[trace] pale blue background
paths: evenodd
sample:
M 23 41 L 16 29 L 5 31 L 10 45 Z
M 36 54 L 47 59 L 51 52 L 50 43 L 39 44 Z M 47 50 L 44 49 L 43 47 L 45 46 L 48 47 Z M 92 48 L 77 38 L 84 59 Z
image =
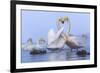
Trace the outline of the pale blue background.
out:
M 72 12 L 58 12 L 42 11 L 36 11 L 22 10 L 21 14 L 22 12 L 22 43 L 25 42 L 30 38 L 32 38 L 33 41 L 35 41 L 40 38 L 42 37 L 46 39 L 47 41 L 47 36 L 48 32 L 51 28 L 55 30 L 57 30 L 56 24 L 57 18 L 65 16 L 68 16 L 70 20 L 72 25 L 71 30 L 71 32 L 70 33 L 74 35 L 79 35 L 85 33 L 89 33 L 90 31 L 90 14 L 88 13 L 82 13 L 76 12 L 78 13 Z
M 77 12 L 79 13 L 69 12 L 58 12 L 42 11 L 32 11 L 22 10 L 21 14 L 22 16 L 22 23 L 21 21 L 22 25 L 21 24 L 22 28 L 22 34 L 21 32 L 22 36 L 21 35 L 22 39 L 22 43 L 26 43 L 29 38 L 32 38 L 33 42 L 35 42 L 40 38 L 42 38 L 40 37 L 44 38 L 46 41 L 47 39 L 48 32 L 51 28 L 54 29 L 56 32 L 57 28 L 56 26 L 57 18 L 61 17 L 68 16 L 71 22 L 72 26 L 70 34 L 74 35 L 76 38 L 76 35 L 81 36 L 79 35 L 86 34 L 88 37 L 90 33 L 90 14 L 88 13 L 81 13 Z M 66 56 L 67 58 L 66 51 L 58 52 L 60 53 L 54 53 L 56 54 L 49 53 L 42 55 L 36 54 L 38 55 L 30 55 L 30 52 L 28 51 L 22 50 L 21 61 L 22 63 L 33 62 L 37 62 L 50 61 L 49 58 L 51 59 L 51 55 L 54 60 L 58 59 L 59 62 L 60 58 L 57 57 L 58 58 L 54 58 L 54 56 L 58 55 L 60 57 L 60 56 L 65 60 L 63 61 L 67 61 Z M 90 51 L 90 41 L 89 39 L 91 38 L 88 38 L 86 42 L 86 48 L 85 48 L 89 53 Z M 86 58 L 75 57 L 76 56 L 74 53 L 73 56 L 74 57 L 76 58 L 74 59 L 79 60 L 87 60 L 91 57 L 89 56 L 84 57 Z M 73 58 L 69 58 L 71 59 L 69 60 L 73 60 Z M 66 25 L 65 28 L 67 29 Z M 46 47 L 45 49 L 47 50 Z

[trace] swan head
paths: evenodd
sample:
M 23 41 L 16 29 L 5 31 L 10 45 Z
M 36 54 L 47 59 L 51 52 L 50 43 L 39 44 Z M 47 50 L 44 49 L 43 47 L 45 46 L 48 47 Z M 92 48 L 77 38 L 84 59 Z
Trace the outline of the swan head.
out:
M 67 24 L 68 25 L 67 30 L 68 35 L 69 34 L 71 29 L 71 24 L 68 16 L 66 16 L 58 18 L 57 22 L 57 26 L 58 30 L 62 27 L 62 24 Z M 68 23 L 65 23 L 66 22 Z
M 58 22 L 61 22 L 63 24 L 66 22 L 64 21 L 68 21 L 68 17 L 66 16 L 63 17 L 58 19 Z

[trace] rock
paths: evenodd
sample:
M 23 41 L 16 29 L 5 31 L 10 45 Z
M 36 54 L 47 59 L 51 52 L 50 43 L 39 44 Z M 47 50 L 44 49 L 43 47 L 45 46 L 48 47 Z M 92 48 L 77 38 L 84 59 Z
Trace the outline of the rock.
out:
M 86 55 L 90 55 L 90 53 L 89 53 L 85 50 L 80 50 L 82 51 L 78 51 L 76 54 L 80 57 L 86 57 Z
M 36 54 L 46 54 L 48 52 L 45 50 L 34 50 L 29 53 L 33 55 Z

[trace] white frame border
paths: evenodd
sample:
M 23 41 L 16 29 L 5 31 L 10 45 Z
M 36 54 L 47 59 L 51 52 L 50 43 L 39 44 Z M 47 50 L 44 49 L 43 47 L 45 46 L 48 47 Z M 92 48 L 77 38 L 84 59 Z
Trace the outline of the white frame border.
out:
M 21 22 L 20 24 L 21 17 L 20 15 L 21 11 L 20 13 L 21 9 L 37 10 L 42 10 L 57 11 L 66 11 L 81 12 L 89 12 L 90 14 L 90 32 L 93 32 L 91 33 L 90 34 L 90 41 L 91 39 L 90 44 L 90 48 L 93 47 L 94 47 L 94 9 L 79 8 L 75 8 L 65 7 L 58 7 L 44 6 L 29 5 L 18 5 L 17 3 L 16 8 L 16 69 L 30 68 L 34 68 L 47 67 L 63 66 L 67 66 L 80 65 L 94 64 L 94 49 L 90 49 L 90 55 L 91 53 L 90 58 L 90 60 L 86 60 L 72 61 L 68 61 L 54 62 L 41 62 L 27 63 L 21 63 L 21 36 L 20 38 L 21 31 L 20 33 L 21 29 L 20 30 Z

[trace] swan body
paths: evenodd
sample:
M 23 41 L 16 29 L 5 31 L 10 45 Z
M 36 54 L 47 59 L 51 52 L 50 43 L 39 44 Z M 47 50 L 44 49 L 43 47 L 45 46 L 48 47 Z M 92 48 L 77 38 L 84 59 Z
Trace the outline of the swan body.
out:
M 53 29 L 51 29 L 48 33 L 48 47 L 46 48 L 50 49 L 55 50 L 59 49 L 63 47 L 65 43 L 65 41 L 61 35 L 61 34 L 63 30 L 63 28 L 62 28 L 56 32 L 55 33 Z
M 61 34 L 61 35 L 64 39 L 66 42 L 64 43 L 72 49 L 70 50 L 75 49 L 82 48 L 86 45 L 80 44 L 82 43 L 78 41 L 78 38 L 77 40 L 75 36 L 70 36 L 69 33 L 71 28 L 71 24 L 69 18 L 65 16 L 66 17 L 60 18 L 58 19 L 58 23 L 57 24 L 58 30 L 63 27 L 60 26 L 62 25 L 66 22 L 64 21 L 67 21 L 69 25 L 68 30 L 66 35 L 63 31 Z
M 75 36 L 70 36 L 63 33 L 64 34 L 62 34 L 66 41 L 65 45 L 66 44 L 69 48 L 70 46 L 71 50 L 73 49 L 77 49 L 78 50 L 80 48 L 84 48 L 85 46 L 82 41 L 80 42 L 78 38 Z M 81 40 L 82 40 L 82 39 L 81 38 Z

